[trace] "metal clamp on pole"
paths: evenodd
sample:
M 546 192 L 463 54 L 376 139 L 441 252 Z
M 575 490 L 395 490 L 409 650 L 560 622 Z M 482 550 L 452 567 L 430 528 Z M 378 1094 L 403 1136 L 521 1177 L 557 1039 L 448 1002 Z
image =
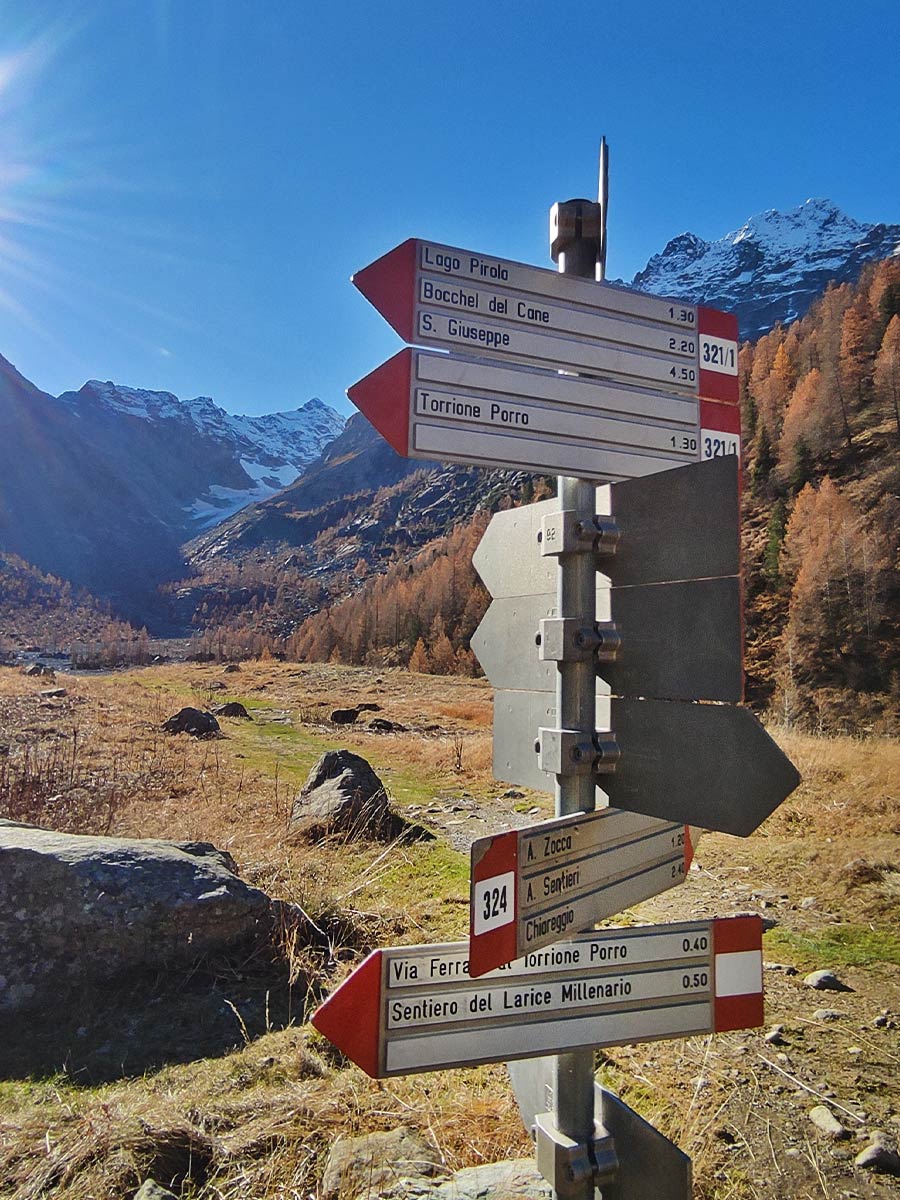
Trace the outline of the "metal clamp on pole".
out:
M 539 631 L 535 639 L 539 649 L 539 658 L 543 661 L 587 661 L 593 657 L 596 662 L 611 662 L 616 660 L 621 646 L 621 637 L 613 621 L 595 622 L 588 627 L 576 618 L 541 618 Z
M 577 730 L 545 728 L 541 727 L 534 745 L 535 752 L 539 755 L 540 769 L 548 773 L 563 777 L 588 775 L 592 773 L 607 774 L 614 772 L 620 755 L 620 750 L 613 734 L 608 732 L 594 732 L 591 736 Z
M 613 733 L 604 732 L 602 733 L 595 733 L 592 739 L 595 753 L 593 765 L 593 772 L 600 774 L 611 774 L 615 772 L 617 763 L 621 756 L 621 751 Z
M 579 1142 L 560 1132 L 555 1126 L 552 1113 L 536 1114 L 534 1129 L 538 1170 L 560 1197 L 576 1194 L 588 1184 L 598 1188 L 614 1181 L 619 1167 L 613 1140 L 605 1131 L 595 1127 L 595 1135 L 590 1143 Z
M 592 774 L 596 750 L 591 736 L 576 730 L 569 730 L 540 728 L 535 745 L 541 769 L 546 772 L 563 777 Z
M 615 553 L 620 533 L 614 518 L 606 516 L 596 515 L 589 521 L 585 521 L 576 511 L 565 510 L 560 512 L 547 514 L 542 518 L 541 527 L 538 537 L 541 556 L 556 556 L 579 553 L 590 553 L 600 556 L 608 556 Z

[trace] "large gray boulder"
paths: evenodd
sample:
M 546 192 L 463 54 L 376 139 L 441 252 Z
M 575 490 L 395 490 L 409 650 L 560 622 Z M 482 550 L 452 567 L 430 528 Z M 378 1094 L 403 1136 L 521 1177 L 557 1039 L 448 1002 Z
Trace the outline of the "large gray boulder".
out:
M 0 1016 L 36 1009 L 45 1011 L 87 986 L 113 982 L 141 971 L 166 972 L 263 940 L 272 930 L 277 906 L 265 893 L 244 883 L 235 872 L 232 858 L 207 843 L 184 843 L 64 834 L 0 819 Z
M 221 730 L 218 722 L 212 713 L 192 707 L 185 707 L 169 718 L 162 724 L 161 728 L 168 733 L 186 733 L 198 738 L 204 738 L 212 736 Z
M 333 1147 L 326 1162 L 320 1189 L 323 1200 L 476 1200 L 551 1200 L 552 1190 L 539 1174 L 534 1158 L 510 1160 L 463 1169 L 452 1174 L 442 1165 L 440 1155 L 431 1143 L 415 1130 L 402 1127 L 388 1132 L 375 1132 L 338 1141 Z
M 409 829 L 408 824 L 391 810 L 383 783 L 367 761 L 346 748 L 327 752 L 317 761 L 293 805 L 290 828 L 292 833 L 314 838 L 339 834 L 351 838 L 394 838 Z

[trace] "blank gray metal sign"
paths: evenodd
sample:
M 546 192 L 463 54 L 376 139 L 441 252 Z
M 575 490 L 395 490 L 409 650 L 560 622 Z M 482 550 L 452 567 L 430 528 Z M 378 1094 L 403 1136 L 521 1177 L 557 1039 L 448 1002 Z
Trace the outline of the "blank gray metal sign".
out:
M 626 480 L 609 486 L 610 511 L 622 533 L 615 556 L 603 567 L 616 585 L 621 586 L 735 575 L 740 571 L 740 512 L 738 459 L 730 455 L 636 480 Z
M 749 710 L 729 705 L 612 698 L 608 720 L 621 753 L 614 772 L 598 778 L 602 794 L 617 808 L 743 836 L 750 835 L 800 782 L 799 773 Z M 535 746 L 539 729 L 556 727 L 555 697 L 547 693 L 506 691 L 496 694 L 494 714 L 494 775 L 499 779 L 545 791 L 553 791 L 554 777 L 540 769 Z
M 615 661 L 602 663 L 597 668 L 610 693 L 621 696 L 650 696 L 662 699 L 737 701 L 742 698 L 742 662 L 740 638 L 741 600 L 739 579 L 732 577 L 633 587 L 613 587 L 606 594 L 622 646 Z M 541 619 L 556 615 L 556 594 L 495 598 L 472 638 L 471 647 L 494 688 L 555 692 L 557 672 L 556 662 L 541 660 L 537 636 Z
M 614 1179 L 603 1183 L 602 1200 L 691 1200 L 691 1160 L 681 1150 L 610 1091 L 594 1083 L 594 1114 L 599 1136 L 612 1136 L 618 1164 Z M 531 1131 L 538 1113 L 553 1110 L 554 1059 L 550 1056 L 508 1062 L 507 1067 L 525 1129 Z
M 598 567 L 616 587 L 738 575 L 740 570 L 738 459 L 730 455 L 598 488 L 598 512 L 612 514 L 623 533 L 615 554 L 598 561 Z M 540 555 L 538 537 L 543 516 L 559 511 L 559 500 L 551 499 L 494 515 L 473 557 L 473 564 L 493 598 L 556 592 L 556 558 Z M 607 581 L 601 577 L 598 585 L 605 586 Z

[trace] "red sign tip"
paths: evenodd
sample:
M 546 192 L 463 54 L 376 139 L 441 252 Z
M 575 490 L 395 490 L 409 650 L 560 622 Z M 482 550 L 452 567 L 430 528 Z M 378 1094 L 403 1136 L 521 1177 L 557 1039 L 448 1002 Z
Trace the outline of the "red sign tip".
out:
M 413 342 L 413 316 L 417 245 L 417 239 L 409 239 L 353 275 L 351 281 L 354 285 L 391 325 L 404 341 Z
M 352 1061 L 373 1078 L 379 1077 L 380 1058 L 379 1047 L 379 1023 L 381 1000 L 381 972 L 382 952 L 376 949 L 363 962 L 319 1008 L 311 1018 L 312 1025 Z
M 397 453 L 405 457 L 409 455 L 410 417 L 410 399 L 412 360 L 412 351 L 405 348 L 348 389 L 347 395 L 353 403 Z

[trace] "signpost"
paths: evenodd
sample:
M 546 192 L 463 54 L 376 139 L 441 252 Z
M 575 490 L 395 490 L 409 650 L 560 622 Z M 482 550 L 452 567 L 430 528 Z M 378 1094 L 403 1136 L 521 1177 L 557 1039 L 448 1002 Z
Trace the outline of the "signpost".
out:
M 633 478 L 725 453 L 725 439 L 736 439 L 737 410 L 729 405 L 709 403 L 692 397 L 638 389 L 609 381 L 551 373 L 526 367 L 404 349 L 348 390 L 349 397 L 398 453 L 409 457 L 535 471 L 576 471 L 595 480 Z
M 756 916 L 585 933 L 476 979 L 469 976 L 467 943 L 390 948 L 373 951 L 313 1015 L 312 1024 L 373 1078 L 539 1056 L 552 1052 L 744 1028 L 763 1022 L 761 920 Z
M 737 322 L 727 313 L 605 284 L 606 147 L 601 145 L 600 204 L 574 199 L 551 209 L 551 251 L 559 272 L 411 238 L 354 276 L 353 282 L 407 342 L 413 343 L 349 389 L 349 397 L 402 456 L 559 474 L 557 499 L 495 514 L 473 560 L 494 601 L 471 643 L 495 689 L 494 772 L 496 778 L 556 792 L 556 818 L 473 843 L 469 943 L 375 950 L 316 1011 L 312 1024 L 374 1078 L 506 1060 L 540 1168 L 559 1199 L 590 1200 L 598 1187 L 613 1200 L 689 1200 L 690 1161 L 593 1079 L 593 1047 L 756 1026 L 763 1023 L 761 921 L 756 917 L 578 932 L 685 880 L 700 827 L 747 835 L 798 785 L 798 773 L 748 710 L 736 706 L 742 695 L 738 465 L 740 447 Z
M 732 706 L 742 695 L 738 490 L 734 458 L 711 461 L 611 485 L 602 500 L 618 539 L 609 553 L 596 553 L 595 606 L 598 619 L 575 622 L 575 636 L 585 640 L 596 693 L 594 731 L 611 731 L 616 753 L 613 769 L 594 776 L 601 803 L 655 817 L 743 835 L 751 833 L 800 782 L 796 771 L 749 710 Z M 563 528 L 555 518 L 557 500 L 495 515 L 472 561 L 494 599 L 471 644 L 497 691 L 494 713 L 494 773 L 498 779 L 552 792 L 560 760 L 552 731 L 571 728 L 560 721 L 556 693 L 559 656 L 578 657 L 551 586 L 554 558 L 546 544 L 548 532 Z M 576 744 L 583 765 L 599 764 L 588 732 Z
M 595 480 L 631 479 L 690 462 L 740 453 L 736 321 L 730 315 L 571 276 L 411 238 L 354 276 L 353 282 L 405 340 L 455 352 L 438 355 L 406 348 L 349 389 L 348 396 L 398 452 L 408 457 L 565 474 Z
M 551 945 L 576 930 L 584 929 L 684 881 L 699 831 L 669 822 L 650 819 L 607 807 L 595 812 L 542 822 L 520 831 L 510 831 L 476 840 L 471 847 L 469 974 L 475 978 L 531 951 Z

